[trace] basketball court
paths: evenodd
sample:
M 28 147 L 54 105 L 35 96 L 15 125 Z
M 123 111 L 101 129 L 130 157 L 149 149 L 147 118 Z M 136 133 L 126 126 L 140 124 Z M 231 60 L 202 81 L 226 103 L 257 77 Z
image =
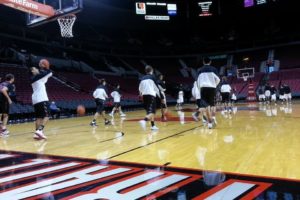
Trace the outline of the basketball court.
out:
M 252 81 L 255 77 L 255 69 L 250 67 L 238 69 L 237 77 L 248 89 L 248 95 L 246 102 L 234 104 L 233 114 L 224 116 L 221 112 L 217 112 L 217 129 L 209 129 L 193 119 L 191 114 L 196 110 L 195 105 L 187 104 L 182 111 L 176 111 L 174 107 L 169 107 L 168 122 L 162 122 L 157 118 L 158 131 L 142 130 L 137 122 L 145 116 L 144 110 L 138 109 L 127 113 L 126 119 L 116 116 L 112 119 L 112 126 L 106 126 L 101 122 L 98 127 L 88 126 L 93 116 L 88 116 L 51 120 L 45 129 L 48 139 L 39 141 L 33 140 L 33 123 L 10 124 L 8 128 L 11 133 L 9 137 L 0 138 L 0 181 L 1 185 L 0 199 L 111 199 L 119 200 L 144 199 L 176 199 L 180 200 L 195 199 L 223 200 L 240 199 L 298 199 L 300 195 L 300 145 L 300 126 L 299 122 L 300 114 L 300 103 L 296 101 L 291 104 L 268 105 L 251 102 L 256 100 L 255 86 Z M 36 27 L 48 23 L 55 23 L 58 19 L 57 31 L 61 30 L 61 36 L 67 39 L 73 37 L 73 26 L 76 22 L 77 14 L 84 11 L 82 0 L 63 0 L 53 1 L 49 0 L 23 1 L 0 0 L 1 4 L 26 12 L 28 27 Z M 139 9 L 143 9 L 143 5 L 139 5 Z

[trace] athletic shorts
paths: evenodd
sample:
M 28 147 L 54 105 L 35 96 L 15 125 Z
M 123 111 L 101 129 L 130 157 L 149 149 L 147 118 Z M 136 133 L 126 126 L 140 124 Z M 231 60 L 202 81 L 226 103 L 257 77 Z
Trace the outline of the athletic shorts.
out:
M 149 114 L 155 114 L 156 112 L 156 104 L 157 98 L 151 95 L 143 95 L 143 97 L 144 107 L 148 115 Z
M 116 108 L 120 108 L 121 105 L 120 102 L 114 102 L 114 107 Z
M 228 92 L 224 92 L 226 93 L 221 93 L 222 99 L 222 103 L 229 103 L 230 101 L 230 93 Z
M 6 99 L 2 99 L 0 102 L 0 114 L 9 114 L 10 108 L 10 106 L 7 100 Z
M 49 107 L 49 102 L 47 101 L 43 101 L 45 102 L 39 102 L 41 103 L 34 104 L 35 117 L 38 118 L 42 118 L 49 117 L 49 112 L 50 114 Z
M 265 95 L 264 94 L 260 94 L 259 97 L 260 100 L 265 99 Z
M 178 104 L 180 104 L 184 103 L 184 99 L 182 98 L 178 98 L 177 101 Z
M 289 94 L 285 94 L 285 99 L 291 99 L 292 97 L 291 93 L 287 93 Z
M 204 102 L 200 99 L 196 99 L 196 104 L 198 108 L 205 108 L 206 107 Z
M 282 100 L 284 100 L 285 99 L 285 95 L 279 95 L 279 99 Z
M 236 101 L 237 99 L 236 95 L 234 94 L 232 94 L 231 99 L 232 101 Z
M 205 106 L 206 107 L 211 106 L 215 106 L 216 89 L 217 88 L 212 88 L 205 87 L 201 88 L 201 98 Z
M 95 99 L 96 105 L 96 112 L 100 114 L 101 113 L 104 111 L 105 107 L 104 103 L 105 101 L 101 99 Z
M 156 102 L 157 108 L 166 109 L 167 108 L 167 104 L 165 103 L 160 102 L 162 101 L 160 98 L 156 97 Z

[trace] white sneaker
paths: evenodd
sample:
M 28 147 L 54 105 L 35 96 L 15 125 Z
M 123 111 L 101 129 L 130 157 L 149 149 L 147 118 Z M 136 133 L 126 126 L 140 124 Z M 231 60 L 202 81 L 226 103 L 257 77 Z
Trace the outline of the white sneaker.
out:
M 122 117 L 126 117 L 126 114 L 122 113 L 119 115 Z
M 35 132 L 34 139 L 46 139 L 48 138 L 44 135 L 43 131 L 38 130 Z
M 213 119 L 213 123 L 217 125 L 217 122 L 216 117 L 211 118 Z
M 153 126 L 152 125 L 151 130 L 158 130 L 160 129 L 156 126 Z
M 142 129 L 145 130 L 146 130 L 146 123 L 148 123 L 144 120 L 140 120 L 139 123 Z
M 8 136 L 9 135 L 9 131 L 7 129 L 3 129 L 5 130 L 2 130 L 1 134 L 5 136 Z
M 208 128 L 211 129 L 213 128 L 213 124 L 212 123 L 208 123 Z
M 199 121 L 198 117 L 196 116 L 196 112 L 192 114 L 193 119 L 197 122 Z

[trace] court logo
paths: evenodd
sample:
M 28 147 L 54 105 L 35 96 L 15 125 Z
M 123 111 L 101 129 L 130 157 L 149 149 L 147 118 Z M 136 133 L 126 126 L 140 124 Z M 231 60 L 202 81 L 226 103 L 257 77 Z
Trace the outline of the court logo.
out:
M 55 156 L 44 156 L 18 152 L 8 153 L 4 151 L 0 151 L 0 158 L 1 162 L 0 173 L 0 199 L 65 199 L 83 200 L 96 199 L 126 200 L 141 199 L 205 199 L 252 199 L 262 197 L 270 192 L 277 192 L 279 187 L 281 193 L 295 195 L 299 195 L 299 182 L 288 181 L 233 174 L 227 174 L 219 172 L 184 169 L 174 168 L 162 166 L 149 166 L 141 164 L 136 164 L 111 161 L 110 162 L 104 161 L 86 159 Z

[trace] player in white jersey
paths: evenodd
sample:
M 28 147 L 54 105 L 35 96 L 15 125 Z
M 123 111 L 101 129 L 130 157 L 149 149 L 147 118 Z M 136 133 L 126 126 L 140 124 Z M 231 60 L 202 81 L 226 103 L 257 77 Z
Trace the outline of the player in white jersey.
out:
M 122 95 L 120 93 L 120 86 L 118 83 L 116 87 L 114 90 L 111 94 L 111 95 L 113 98 L 114 102 L 114 106 L 112 111 L 109 115 L 112 117 L 114 117 L 114 113 L 117 111 L 118 111 L 121 117 L 125 117 L 127 115 L 123 113 L 121 107 L 121 97 Z
M 291 89 L 287 84 L 284 84 L 284 95 L 287 102 L 288 103 L 292 104 L 291 103 L 292 96 Z
M 265 86 L 265 95 L 266 103 L 269 104 L 271 99 L 271 88 L 269 84 L 267 83 Z
M 206 114 L 208 121 L 208 128 L 210 129 L 214 127 L 217 124 L 216 119 L 215 113 L 216 113 L 215 101 L 216 95 L 216 89 L 220 81 L 218 74 L 217 69 L 211 66 L 211 62 L 210 58 L 207 57 L 203 59 L 203 63 L 204 65 L 201 69 L 200 67 L 198 78 L 197 80 L 198 88 L 200 88 L 201 99 L 205 105 L 206 109 Z
M 202 103 L 201 98 L 200 90 L 197 85 L 197 80 L 196 82 L 195 80 L 194 85 L 192 89 L 192 95 L 196 100 L 197 110 L 196 112 L 192 114 L 192 116 L 195 121 L 199 121 L 199 118 L 202 119 L 203 126 L 204 125 L 206 125 L 206 117 L 204 115 L 205 109 L 205 105 Z
M 43 132 L 44 128 L 47 123 L 49 119 L 49 101 L 45 85 L 50 77 L 52 76 L 52 74 L 51 70 L 47 69 L 39 69 L 35 67 L 31 67 L 30 70 L 32 75 L 31 80 L 31 85 L 33 90 L 32 99 L 32 103 L 34 107 L 35 114 L 36 120 L 35 124 L 36 130 L 33 138 L 38 140 L 43 139 L 47 139 Z M 40 62 L 39 67 L 43 68 L 43 63 Z
M 176 107 L 177 110 L 182 110 L 182 106 L 184 102 L 184 93 L 182 84 L 180 84 L 178 92 L 178 95 Z
M 230 84 L 227 82 L 227 78 L 225 77 L 224 76 L 221 84 L 220 92 L 221 91 L 222 100 L 223 108 L 224 108 L 222 112 L 222 114 L 231 113 L 232 109 L 231 110 L 230 99 L 230 95 L 232 91 Z
M 140 94 L 143 98 L 144 107 L 146 111 L 146 115 L 144 119 L 139 121 L 140 124 L 143 129 L 146 130 L 147 121 L 151 121 L 151 130 L 156 130 L 160 129 L 155 125 L 155 121 L 156 107 L 157 99 L 158 97 L 163 104 L 165 101 L 164 97 L 161 92 L 158 86 L 156 77 L 153 74 L 153 69 L 152 67 L 148 65 L 145 69 L 146 74 L 143 78 L 142 76 L 139 86 L 139 92 Z
M 105 79 L 101 79 L 99 80 L 100 84 L 93 93 L 93 96 L 95 100 L 96 104 L 96 112 L 90 125 L 94 127 L 98 126 L 96 123 L 97 118 L 101 115 L 104 120 L 105 125 L 108 125 L 112 123 L 106 118 L 105 113 L 105 101 L 108 97 L 107 93 L 106 92 L 106 81 Z

